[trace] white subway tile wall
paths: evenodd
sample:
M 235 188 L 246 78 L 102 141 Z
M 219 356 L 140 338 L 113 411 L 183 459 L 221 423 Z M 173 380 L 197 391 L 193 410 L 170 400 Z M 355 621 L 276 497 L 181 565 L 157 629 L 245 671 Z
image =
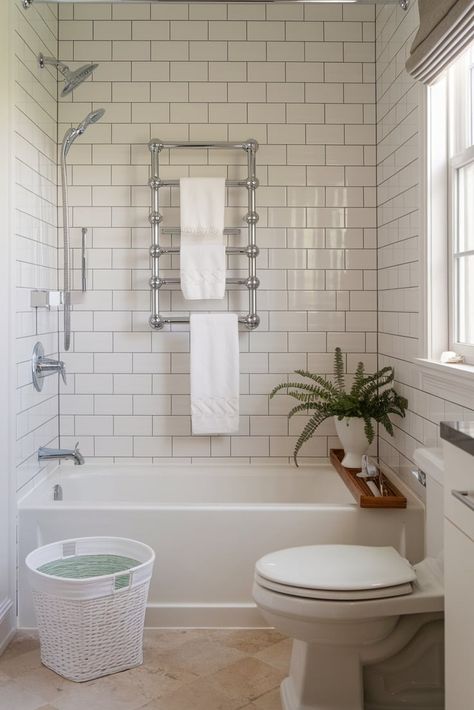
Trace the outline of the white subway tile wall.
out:
M 267 399 L 271 388 L 300 368 L 331 373 L 333 347 L 342 346 L 351 372 L 361 358 L 374 367 L 376 358 L 375 65 L 375 12 L 372 6 L 230 4 L 80 4 L 59 6 L 59 54 L 65 62 L 100 61 L 93 78 L 59 103 L 59 137 L 93 108 L 105 107 L 107 114 L 74 144 L 69 154 L 72 204 L 75 288 L 80 287 L 80 228 L 89 228 L 87 293 L 78 297 L 72 317 L 73 343 L 71 353 L 62 353 L 69 372 L 68 386 L 62 388 L 62 444 L 80 443 L 84 455 L 105 460 L 226 460 L 287 461 L 304 418 L 287 424 L 288 398 Z M 151 139 L 236 141 L 252 137 L 259 141 L 257 207 L 260 217 L 256 236 L 261 250 L 257 263 L 261 286 L 258 293 L 259 330 L 241 333 L 241 422 L 239 434 L 231 437 L 191 437 L 189 406 L 189 325 L 153 332 L 149 328 L 149 159 L 147 142 Z M 245 175 L 245 155 L 236 151 L 166 150 L 161 155 L 162 177 L 224 175 L 233 180 Z M 222 302 L 194 302 L 193 309 L 247 312 L 248 293 L 232 287 Z M 242 228 L 247 196 L 242 189 L 228 189 L 225 225 Z M 329 422 L 302 452 L 308 459 L 326 456 L 337 440 Z M 161 190 L 163 226 L 179 225 L 179 195 L 176 187 Z M 177 287 L 160 289 L 160 312 L 190 312 Z M 162 257 L 163 275 L 178 276 L 179 257 Z M 228 262 L 229 276 L 245 274 L 246 258 L 230 257 Z M 162 236 L 163 244 L 179 244 L 177 237 Z M 233 245 L 246 243 L 246 229 L 240 239 L 228 238 Z
M 420 371 L 413 359 L 426 356 L 421 349 L 422 299 L 420 288 L 423 265 L 420 259 L 420 144 L 420 86 L 410 78 L 405 70 L 405 63 L 418 23 L 417 4 L 412 3 L 407 13 L 396 5 L 379 8 L 376 19 L 378 168 L 378 240 L 379 365 L 394 365 L 396 371 L 397 389 L 409 400 L 409 410 L 405 419 L 397 421 L 393 439 L 380 429 L 380 456 L 410 485 L 414 485 L 410 472 L 413 467 L 413 453 L 418 446 L 440 446 L 439 421 L 472 418 L 474 411 L 421 390 Z
M 14 86 L 14 195 L 15 220 L 14 249 L 16 263 L 16 350 L 17 372 L 16 438 L 17 487 L 21 488 L 41 470 L 37 457 L 38 446 L 57 445 L 59 419 L 58 414 L 58 386 L 56 377 L 46 378 L 41 394 L 33 390 L 31 372 L 31 357 L 35 341 L 41 340 L 48 355 L 58 356 L 58 311 L 35 310 L 30 307 L 30 293 L 32 289 L 57 289 L 57 72 L 51 69 L 39 70 L 37 54 L 53 55 L 57 54 L 58 8 L 53 4 L 32 6 L 28 12 L 23 11 L 20 3 L 16 3 L 14 34 L 15 67 Z

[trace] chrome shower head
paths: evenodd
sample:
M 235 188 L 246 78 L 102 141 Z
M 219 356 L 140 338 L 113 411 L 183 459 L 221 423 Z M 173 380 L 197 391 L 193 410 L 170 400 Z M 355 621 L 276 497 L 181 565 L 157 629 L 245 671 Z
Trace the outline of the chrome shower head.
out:
M 96 62 L 95 64 L 85 65 L 74 71 L 68 73 L 65 77 L 65 84 L 61 93 L 61 96 L 65 96 L 71 92 L 81 84 L 85 79 L 89 77 L 99 65 Z
M 85 65 L 72 72 L 65 63 L 52 57 L 45 57 L 41 52 L 38 57 L 38 61 L 40 68 L 45 68 L 46 65 L 54 65 L 64 78 L 65 83 L 61 93 L 62 97 L 66 96 L 79 86 L 84 81 L 88 78 L 99 65 L 97 64 L 93 64 Z
M 85 132 L 88 126 L 100 120 L 105 115 L 105 109 L 100 108 L 89 113 L 77 127 L 68 129 L 64 137 L 62 145 L 63 156 L 65 157 L 68 153 L 71 146 L 77 138 Z

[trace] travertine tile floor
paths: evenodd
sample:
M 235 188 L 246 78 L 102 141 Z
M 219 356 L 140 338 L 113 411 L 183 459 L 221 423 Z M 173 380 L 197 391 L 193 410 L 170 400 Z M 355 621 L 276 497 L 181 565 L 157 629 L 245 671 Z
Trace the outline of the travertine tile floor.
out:
M 279 684 L 287 673 L 290 651 L 290 641 L 273 630 L 150 630 L 145 632 L 145 659 L 142 667 L 82 684 L 67 681 L 46 668 L 40 663 L 39 646 L 36 636 L 24 633 L 18 634 L 0 659 L 0 710 L 280 710 Z

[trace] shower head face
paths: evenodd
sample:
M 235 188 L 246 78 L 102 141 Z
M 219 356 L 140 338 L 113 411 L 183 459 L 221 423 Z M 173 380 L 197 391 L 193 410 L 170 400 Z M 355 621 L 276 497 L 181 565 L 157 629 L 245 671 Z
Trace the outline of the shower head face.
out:
M 85 65 L 74 71 L 69 71 L 64 74 L 65 78 L 65 84 L 61 93 L 62 98 L 74 90 L 91 75 L 98 66 L 98 64 L 91 64 L 89 65 Z

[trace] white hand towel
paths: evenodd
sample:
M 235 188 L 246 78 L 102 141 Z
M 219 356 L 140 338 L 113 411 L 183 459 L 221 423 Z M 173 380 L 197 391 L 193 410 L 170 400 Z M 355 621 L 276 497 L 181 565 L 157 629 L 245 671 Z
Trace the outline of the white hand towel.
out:
M 181 288 L 184 298 L 188 300 L 207 299 L 222 299 L 225 294 L 225 251 L 224 234 L 225 178 L 180 178 L 180 208 L 181 228 L 180 261 Z
M 228 434 L 237 432 L 239 427 L 239 351 L 237 314 L 192 314 L 190 318 L 191 348 L 191 397 L 192 433 L 196 435 L 213 434 Z

